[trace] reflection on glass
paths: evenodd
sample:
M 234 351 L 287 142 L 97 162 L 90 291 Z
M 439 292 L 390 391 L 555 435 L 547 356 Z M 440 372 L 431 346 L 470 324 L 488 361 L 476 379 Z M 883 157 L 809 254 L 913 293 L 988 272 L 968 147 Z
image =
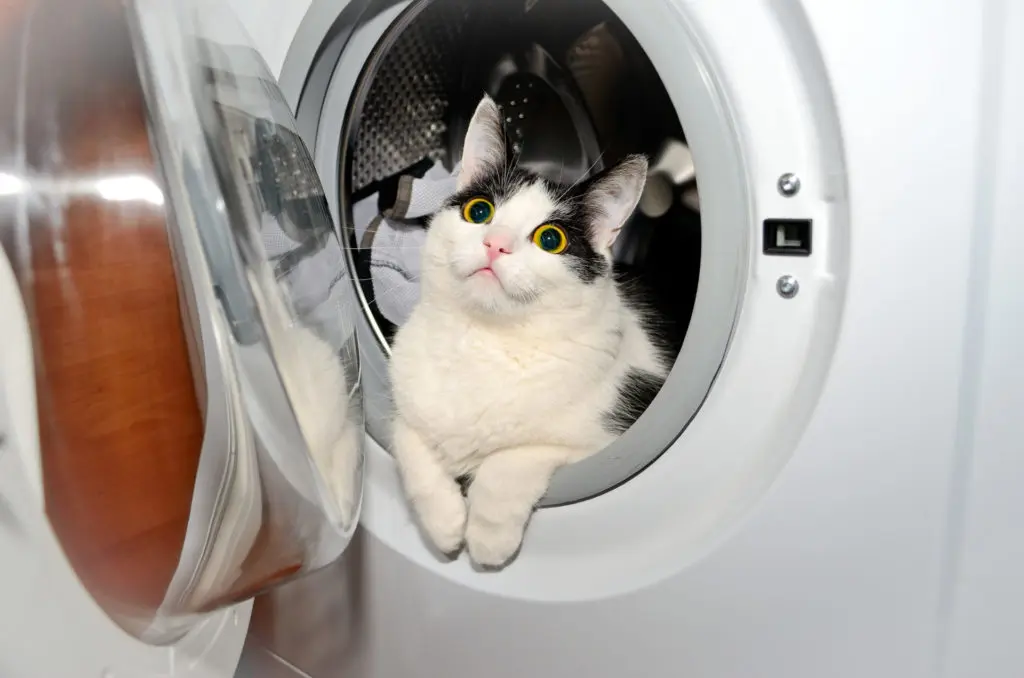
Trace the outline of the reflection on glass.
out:
M 345 320 L 338 281 L 344 266 L 324 193 L 289 111 L 261 58 L 249 47 L 232 15 L 218 3 L 137 1 L 133 18 L 143 83 L 149 95 L 154 137 L 173 205 L 188 205 L 188 212 L 176 210 L 171 243 L 181 276 L 193 367 L 205 413 L 206 431 L 190 521 L 181 562 L 169 590 L 169 608 L 200 612 L 250 596 L 293 575 L 326 565 L 339 555 L 352 533 L 361 490 L 362 413 L 358 390 L 358 355 L 353 327 Z
M 44 489 L 50 521 L 83 584 L 116 622 L 143 639 L 163 643 L 186 631 L 206 614 L 333 561 L 352 538 L 361 498 L 363 418 L 354 330 L 342 311 L 342 256 L 321 185 L 273 79 L 228 10 L 215 1 L 136 0 L 125 10 L 117 3 L 37 0 L 25 25 L 27 50 L 3 63 L 0 92 L 21 105 L 0 112 L 0 244 L 14 266 L 34 333 Z
M 97 192 L 102 199 L 115 202 L 144 201 L 158 206 L 164 204 L 164 196 L 157 183 L 148 177 L 137 175 L 114 177 L 98 180 L 95 185 Z

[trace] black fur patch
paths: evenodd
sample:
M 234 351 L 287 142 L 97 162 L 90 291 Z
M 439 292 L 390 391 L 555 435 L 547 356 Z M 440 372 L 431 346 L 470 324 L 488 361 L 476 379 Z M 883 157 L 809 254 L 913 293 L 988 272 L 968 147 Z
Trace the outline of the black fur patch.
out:
M 551 220 L 563 227 L 569 238 L 568 246 L 563 256 L 568 256 L 570 267 L 584 283 L 591 283 L 601 277 L 607 276 L 611 271 L 608 260 L 597 252 L 593 245 L 592 234 L 590 229 L 597 216 L 587 199 L 588 191 L 598 177 L 568 187 L 558 186 L 545 181 L 547 188 L 554 196 L 561 196 Z
M 461 493 L 464 497 L 468 495 L 469 488 L 472 483 L 473 479 L 472 475 L 468 474 L 460 476 L 455 479 L 460 488 Z
M 671 370 L 682 346 L 684 333 L 672 319 L 673 315 L 668 305 L 657 297 L 652 286 L 639 273 L 617 266 L 613 272 L 623 303 L 637 315 L 642 329 L 657 351 L 658 358 L 666 370 Z
M 627 373 L 619 387 L 619 392 L 615 405 L 603 415 L 603 423 L 605 430 L 614 435 L 620 435 L 630 428 L 649 406 L 660 390 L 664 382 L 661 377 L 645 370 L 632 368 Z

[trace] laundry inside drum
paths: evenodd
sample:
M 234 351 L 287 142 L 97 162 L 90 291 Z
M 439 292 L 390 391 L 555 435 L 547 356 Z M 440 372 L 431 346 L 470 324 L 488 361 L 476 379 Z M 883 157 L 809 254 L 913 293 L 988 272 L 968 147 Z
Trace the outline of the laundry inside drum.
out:
M 419 299 L 419 258 L 429 217 L 454 190 L 454 180 L 468 123 L 484 92 L 498 103 L 519 164 L 553 181 L 572 183 L 611 167 L 630 154 L 642 153 L 650 159 L 650 174 L 639 207 L 614 244 L 616 267 L 643 280 L 678 352 L 686 335 L 697 292 L 701 258 L 701 216 L 693 160 L 678 116 L 659 74 L 637 40 L 602 0 L 423 0 L 409 3 L 380 40 L 358 79 L 350 106 L 339 177 L 344 231 L 361 299 L 381 351 L 387 356 L 390 342 Z

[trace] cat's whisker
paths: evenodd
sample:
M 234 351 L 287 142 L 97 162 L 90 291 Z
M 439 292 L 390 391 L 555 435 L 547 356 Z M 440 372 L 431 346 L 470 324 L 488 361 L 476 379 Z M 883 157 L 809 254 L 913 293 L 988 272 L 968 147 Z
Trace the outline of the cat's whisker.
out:
M 389 294 L 392 294 L 403 291 L 401 288 L 396 287 L 391 289 L 385 290 L 375 294 L 371 297 L 366 299 L 368 303 L 379 303 L 379 301 L 383 299 L 387 299 Z
M 377 243 L 371 248 L 365 248 L 354 246 L 345 246 L 339 249 L 350 252 L 366 252 L 379 249 L 392 250 L 417 250 L 422 248 L 418 245 L 401 246 L 393 245 L 384 245 Z
M 570 193 L 574 189 L 589 177 L 592 172 L 602 160 L 607 150 L 608 149 L 603 149 L 594 161 L 588 168 L 578 179 L 566 188 L 556 200 L 556 202 L 562 202 Z
M 423 248 L 418 245 L 401 246 L 387 245 L 376 245 L 372 248 L 346 247 L 339 248 L 345 252 L 363 253 L 370 251 L 419 251 Z

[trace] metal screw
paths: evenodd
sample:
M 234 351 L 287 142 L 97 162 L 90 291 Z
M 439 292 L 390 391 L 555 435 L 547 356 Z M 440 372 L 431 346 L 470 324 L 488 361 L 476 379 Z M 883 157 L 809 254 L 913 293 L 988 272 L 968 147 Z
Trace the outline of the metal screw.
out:
M 793 197 L 798 193 L 801 187 L 801 182 L 798 176 L 792 173 L 785 173 L 778 179 L 777 186 L 780 193 L 781 194 L 786 197 Z
M 797 295 L 799 291 L 799 282 L 793 275 L 784 275 L 778 279 L 776 287 L 778 294 L 785 299 L 791 299 Z

